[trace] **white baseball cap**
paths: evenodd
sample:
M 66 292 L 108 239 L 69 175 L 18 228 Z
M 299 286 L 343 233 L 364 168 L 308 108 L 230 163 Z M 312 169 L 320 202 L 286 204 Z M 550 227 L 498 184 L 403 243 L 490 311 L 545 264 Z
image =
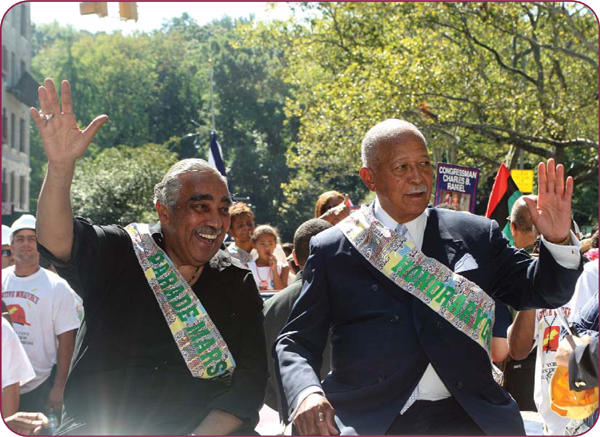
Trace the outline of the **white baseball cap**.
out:
M 11 237 L 11 230 L 8 226 L 4 225 L 2 225 L 2 245 L 7 245 L 11 244 L 10 235 Z
M 28 229 L 35 230 L 36 228 L 36 219 L 33 215 L 29 214 L 25 214 L 20 217 L 12 224 L 11 229 L 11 236 L 10 241 L 12 242 L 15 234 L 19 231 L 24 229 Z

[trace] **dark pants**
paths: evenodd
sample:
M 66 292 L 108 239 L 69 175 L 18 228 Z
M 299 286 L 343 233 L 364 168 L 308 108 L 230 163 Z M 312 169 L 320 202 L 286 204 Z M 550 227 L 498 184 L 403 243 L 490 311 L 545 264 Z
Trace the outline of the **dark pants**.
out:
M 449 398 L 438 401 L 417 401 L 402 415 L 398 415 L 397 417 L 387 430 L 386 435 L 484 435 L 484 433 L 467 414 L 454 398 Z
M 504 383 L 503 388 L 511 394 L 519 406 L 520 411 L 537 411 L 534 399 L 535 367 L 537 356 L 537 350 L 535 347 L 531 352 L 528 357 L 523 360 L 518 360 L 509 359 L 504 370 Z
M 52 387 L 55 376 L 55 371 L 56 367 L 54 367 L 50 376 L 39 386 L 30 392 L 20 395 L 19 407 L 19 411 L 28 412 L 41 412 L 47 414 L 46 405 L 50 391 Z

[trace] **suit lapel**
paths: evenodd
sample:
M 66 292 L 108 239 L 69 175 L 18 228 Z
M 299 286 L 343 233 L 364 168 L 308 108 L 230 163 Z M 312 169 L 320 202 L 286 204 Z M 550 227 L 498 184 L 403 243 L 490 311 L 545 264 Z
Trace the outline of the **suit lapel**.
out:
M 435 259 L 452 269 L 457 261 L 461 259 L 467 252 L 462 240 L 457 240 L 453 239 L 444 221 L 440 217 L 436 208 L 430 208 L 428 220 L 424 233 L 422 252 L 427 256 Z

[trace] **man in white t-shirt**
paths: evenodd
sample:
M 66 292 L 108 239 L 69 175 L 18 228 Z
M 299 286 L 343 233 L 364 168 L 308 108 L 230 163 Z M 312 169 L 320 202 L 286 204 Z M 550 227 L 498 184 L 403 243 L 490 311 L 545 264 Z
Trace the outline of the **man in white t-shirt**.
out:
M 566 426 L 570 423 L 570 419 L 560 416 L 550 408 L 549 385 L 557 366 L 555 357 L 560 338 L 561 324 L 556 312 L 561 311 L 568 318 L 578 310 L 577 303 L 587 301 L 590 296 L 589 292 L 580 292 L 576 286 L 575 292 L 569 302 L 559 309 L 543 309 L 519 311 L 508 333 L 509 353 L 513 359 L 524 360 L 537 345 L 534 382 L 534 400 L 538 411 L 543 421 L 543 431 L 545 435 L 564 435 Z M 534 240 L 536 232 L 524 201 L 520 199 L 515 202 L 511 216 L 511 222 L 515 220 L 514 216 L 519 218 L 521 228 L 533 230 L 530 234 Z M 515 232 L 515 226 L 510 226 L 515 236 L 515 246 L 519 248 L 527 246 L 534 241 L 529 241 L 520 244 L 519 232 Z
M 32 215 L 23 215 L 11 226 L 11 247 L 16 264 L 2 271 L 2 299 L 7 306 L 15 330 L 35 371 L 35 378 L 21 387 L 20 409 L 24 411 L 48 411 L 52 409 L 58 413 L 62 409 L 63 395 L 73 353 L 75 333 L 80 323 L 77 313 L 73 292 L 67 283 L 57 275 L 40 267 L 35 228 L 36 220 Z M 55 364 L 56 370 L 51 378 Z
M 2 316 L 2 417 L 8 417 L 14 414 L 18 411 L 19 406 L 20 386 L 35 378 L 35 373 L 23 348 L 14 330 L 9 322 Z
M 9 227 L 5 225 L 2 225 L 2 269 L 10 266 L 14 264 L 13 256 L 12 255 L 10 245 L 10 237 L 11 231 Z

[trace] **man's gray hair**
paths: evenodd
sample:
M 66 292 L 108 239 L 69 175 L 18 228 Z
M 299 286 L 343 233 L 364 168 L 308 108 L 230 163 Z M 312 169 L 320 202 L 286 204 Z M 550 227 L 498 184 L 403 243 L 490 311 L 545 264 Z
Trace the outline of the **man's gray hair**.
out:
M 536 233 L 536 230 L 533 224 L 527 205 L 523 199 L 523 197 L 527 197 L 533 200 L 537 204 L 537 195 L 528 195 L 526 196 L 522 196 L 515 201 L 512 208 L 510 217 L 510 221 L 518 231 L 525 232 L 532 232 Z
M 425 138 L 418 128 L 413 124 L 404 120 L 394 119 L 388 119 L 376 125 L 369 130 L 362 141 L 361 154 L 363 167 L 376 164 L 377 160 L 377 149 L 381 146 L 398 144 L 406 134 L 411 134 L 416 136 L 422 140 L 424 145 L 427 145 Z
M 160 183 L 156 184 L 154 188 L 154 203 L 158 202 L 172 211 L 175 209 L 177 202 L 180 186 L 179 175 L 190 172 L 197 172 L 213 174 L 221 179 L 227 187 L 227 179 L 221 175 L 219 171 L 213 166 L 204 160 L 191 158 L 182 160 L 173 165 L 167 172 Z

